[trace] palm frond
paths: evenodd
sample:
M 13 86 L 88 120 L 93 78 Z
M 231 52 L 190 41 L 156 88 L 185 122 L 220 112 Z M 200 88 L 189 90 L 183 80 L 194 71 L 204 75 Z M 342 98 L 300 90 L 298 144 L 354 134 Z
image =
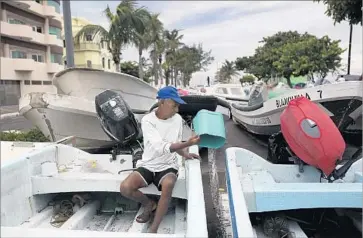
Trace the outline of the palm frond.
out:
M 74 37 L 74 39 L 75 43 L 79 43 L 82 41 L 84 41 L 87 35 L 91 35 L 92 37 L 92 39 L 94 39 L 98 36 L 101 36 L 101 38 L 108 39 L 109 35 L 109 32 L 101 26 L 99 25 L 85 25 Z

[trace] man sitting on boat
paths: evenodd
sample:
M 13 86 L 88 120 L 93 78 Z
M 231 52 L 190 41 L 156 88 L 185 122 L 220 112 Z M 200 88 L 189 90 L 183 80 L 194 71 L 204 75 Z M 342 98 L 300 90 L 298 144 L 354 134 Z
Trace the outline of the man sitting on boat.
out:
M 154 210 L 156 210 L 154 219 L 149 231 L 151 233 L 156 233 L 163 217 L 167 212 L 173 189 L 178 176 L 178 162 L 176 153 L 187 159 L 199 158 L 197 154 L 188 153 L 187 148 L 193 145 L 198 144 L 200 140 L 199 136 L 193 136 L 187 142 L 182 142 L 183 122 L 182 117 L 178 114 L 179 104 L 186 104 L 180 97 L 176 88 L 168 86 L 159 90 L 157 96 L 158 102 L 158 106 L 157 110 L 150 113 L 142 118 L 141 123 L 144 145 L 144 152 L 141 159 L 136 164 L 137 169 L 128 176 L 120 185 L 120 191 L 123 196 L 141 203 L 144 207 L 144 211 L 141 215 L 137 217 L 137 222 L 144 223 L 149 221 Z M 157 187 L 161 194 L 158 204 L 151 200 L 140 191 L 139 188 L 148 186 L 152 183 Z

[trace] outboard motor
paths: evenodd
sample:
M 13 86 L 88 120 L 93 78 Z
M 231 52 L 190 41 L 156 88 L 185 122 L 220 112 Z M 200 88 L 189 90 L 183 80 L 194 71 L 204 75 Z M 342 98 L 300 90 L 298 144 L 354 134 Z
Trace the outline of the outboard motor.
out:
M 291 100 L 286 108 L 280 116 L 281 124 L 281 132 L 288 145 L 286 149 L 292 157 L 295 157 L 296 161 L 301 165 L 300 160 L 321 170 L 323 177 L 329 180 L 330 182 L 343 177 L 353 163 L 359 159 L 358 155 L 353 156 L 353 158 L 337 170 L 336 166 L 342 158 L 345 148 L 345 142 L 339 130 L 329 116 L 317 105 L 304 97 L 301 97 Z M 300 166 L 300 173 L 302 169 L 302 166 Z
M 249 93 L 250 97 L 249 96 L 248 106 L 252 106 L 255 105 L 260 104 L 267 100 L 268 96 L 267 88 L 266 84 L 262 81 L 258 81 L 260 82 L 255 83 L 251 89 Z
M 129 153 L 137 157 L 142 155 L 142 148 L 141 144 L 138 140 L 142 138 L 141 130 L 137 121 L 129 106 L 125 101 L 120 94 L 110 90 L 106 90 L 95 97 L 95 101 L 96 111 L 99 119 L 101 123 L 101 127 L 110 138 L 116 142 L 116 147 L 112 152 L 112 159 L 115 160 L 121 149 L 126 150 L 122 153 Z

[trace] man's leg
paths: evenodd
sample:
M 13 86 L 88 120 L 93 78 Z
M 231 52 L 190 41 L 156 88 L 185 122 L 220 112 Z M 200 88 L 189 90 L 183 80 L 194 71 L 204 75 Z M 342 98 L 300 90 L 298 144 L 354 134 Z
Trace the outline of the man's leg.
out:
M 141 223 L 145 223 L 146 222 L 150 219 L 152 211 L 154 210 L 156 205 L 154 201 L 150 200 L 148 197 L 138 190 L 140 188 L 148 186 L 148 180 L 150 179 L 148 175 L 144 170 L 141 170 L 136 172 L 136 171 L 132 172 L 121 184 L 120 187 L 120 191 L 123 196 L 140 203 L 144 206 L 144 211 L 141 215 L 137 217 L 137 221 Z
M 177 179 L 177 175 L 173 172 L 169 172 L 164 176 L 160 182 L 161 188 L 161 194 L 156 211 L 153 222 L 149 230 L 150 233 L 157 233 L 158 228 L 162 220 L 168 209 L 169 204 L 171 197 L 173 189 Z

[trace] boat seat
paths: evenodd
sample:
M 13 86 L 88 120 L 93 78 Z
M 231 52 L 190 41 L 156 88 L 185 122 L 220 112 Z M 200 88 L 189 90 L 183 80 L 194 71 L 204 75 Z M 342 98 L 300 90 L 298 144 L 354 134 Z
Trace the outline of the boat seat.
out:
M 240 104 L 232 103 L 232 107 L 238 110 L 247 112 L 249 111 L 253 111 L 259 109 L 263 107 L 263 102 L 253 105 L 249 106 L 250 105 L 244 105 Z
M 120 174 L 104 173 L 99 173 L 91 172 L 87 173 L 81 172 L 69 172 L 63 172 L 51 177 L 39 175 L 31 176 L 33 195 L 54 193 L 73 192 L 119 192 L 121 182 L 133 171 L 126 171 Z M 180 168 L 178 178 L 174 188 L 172 196 L 176 198 L 187 199 L 186 185 L 185 172 L 185 168 Z M 149 194 L 159 195 L 162 193 L 152 183 L 149 187 L 139 189 L 144 193 Z

